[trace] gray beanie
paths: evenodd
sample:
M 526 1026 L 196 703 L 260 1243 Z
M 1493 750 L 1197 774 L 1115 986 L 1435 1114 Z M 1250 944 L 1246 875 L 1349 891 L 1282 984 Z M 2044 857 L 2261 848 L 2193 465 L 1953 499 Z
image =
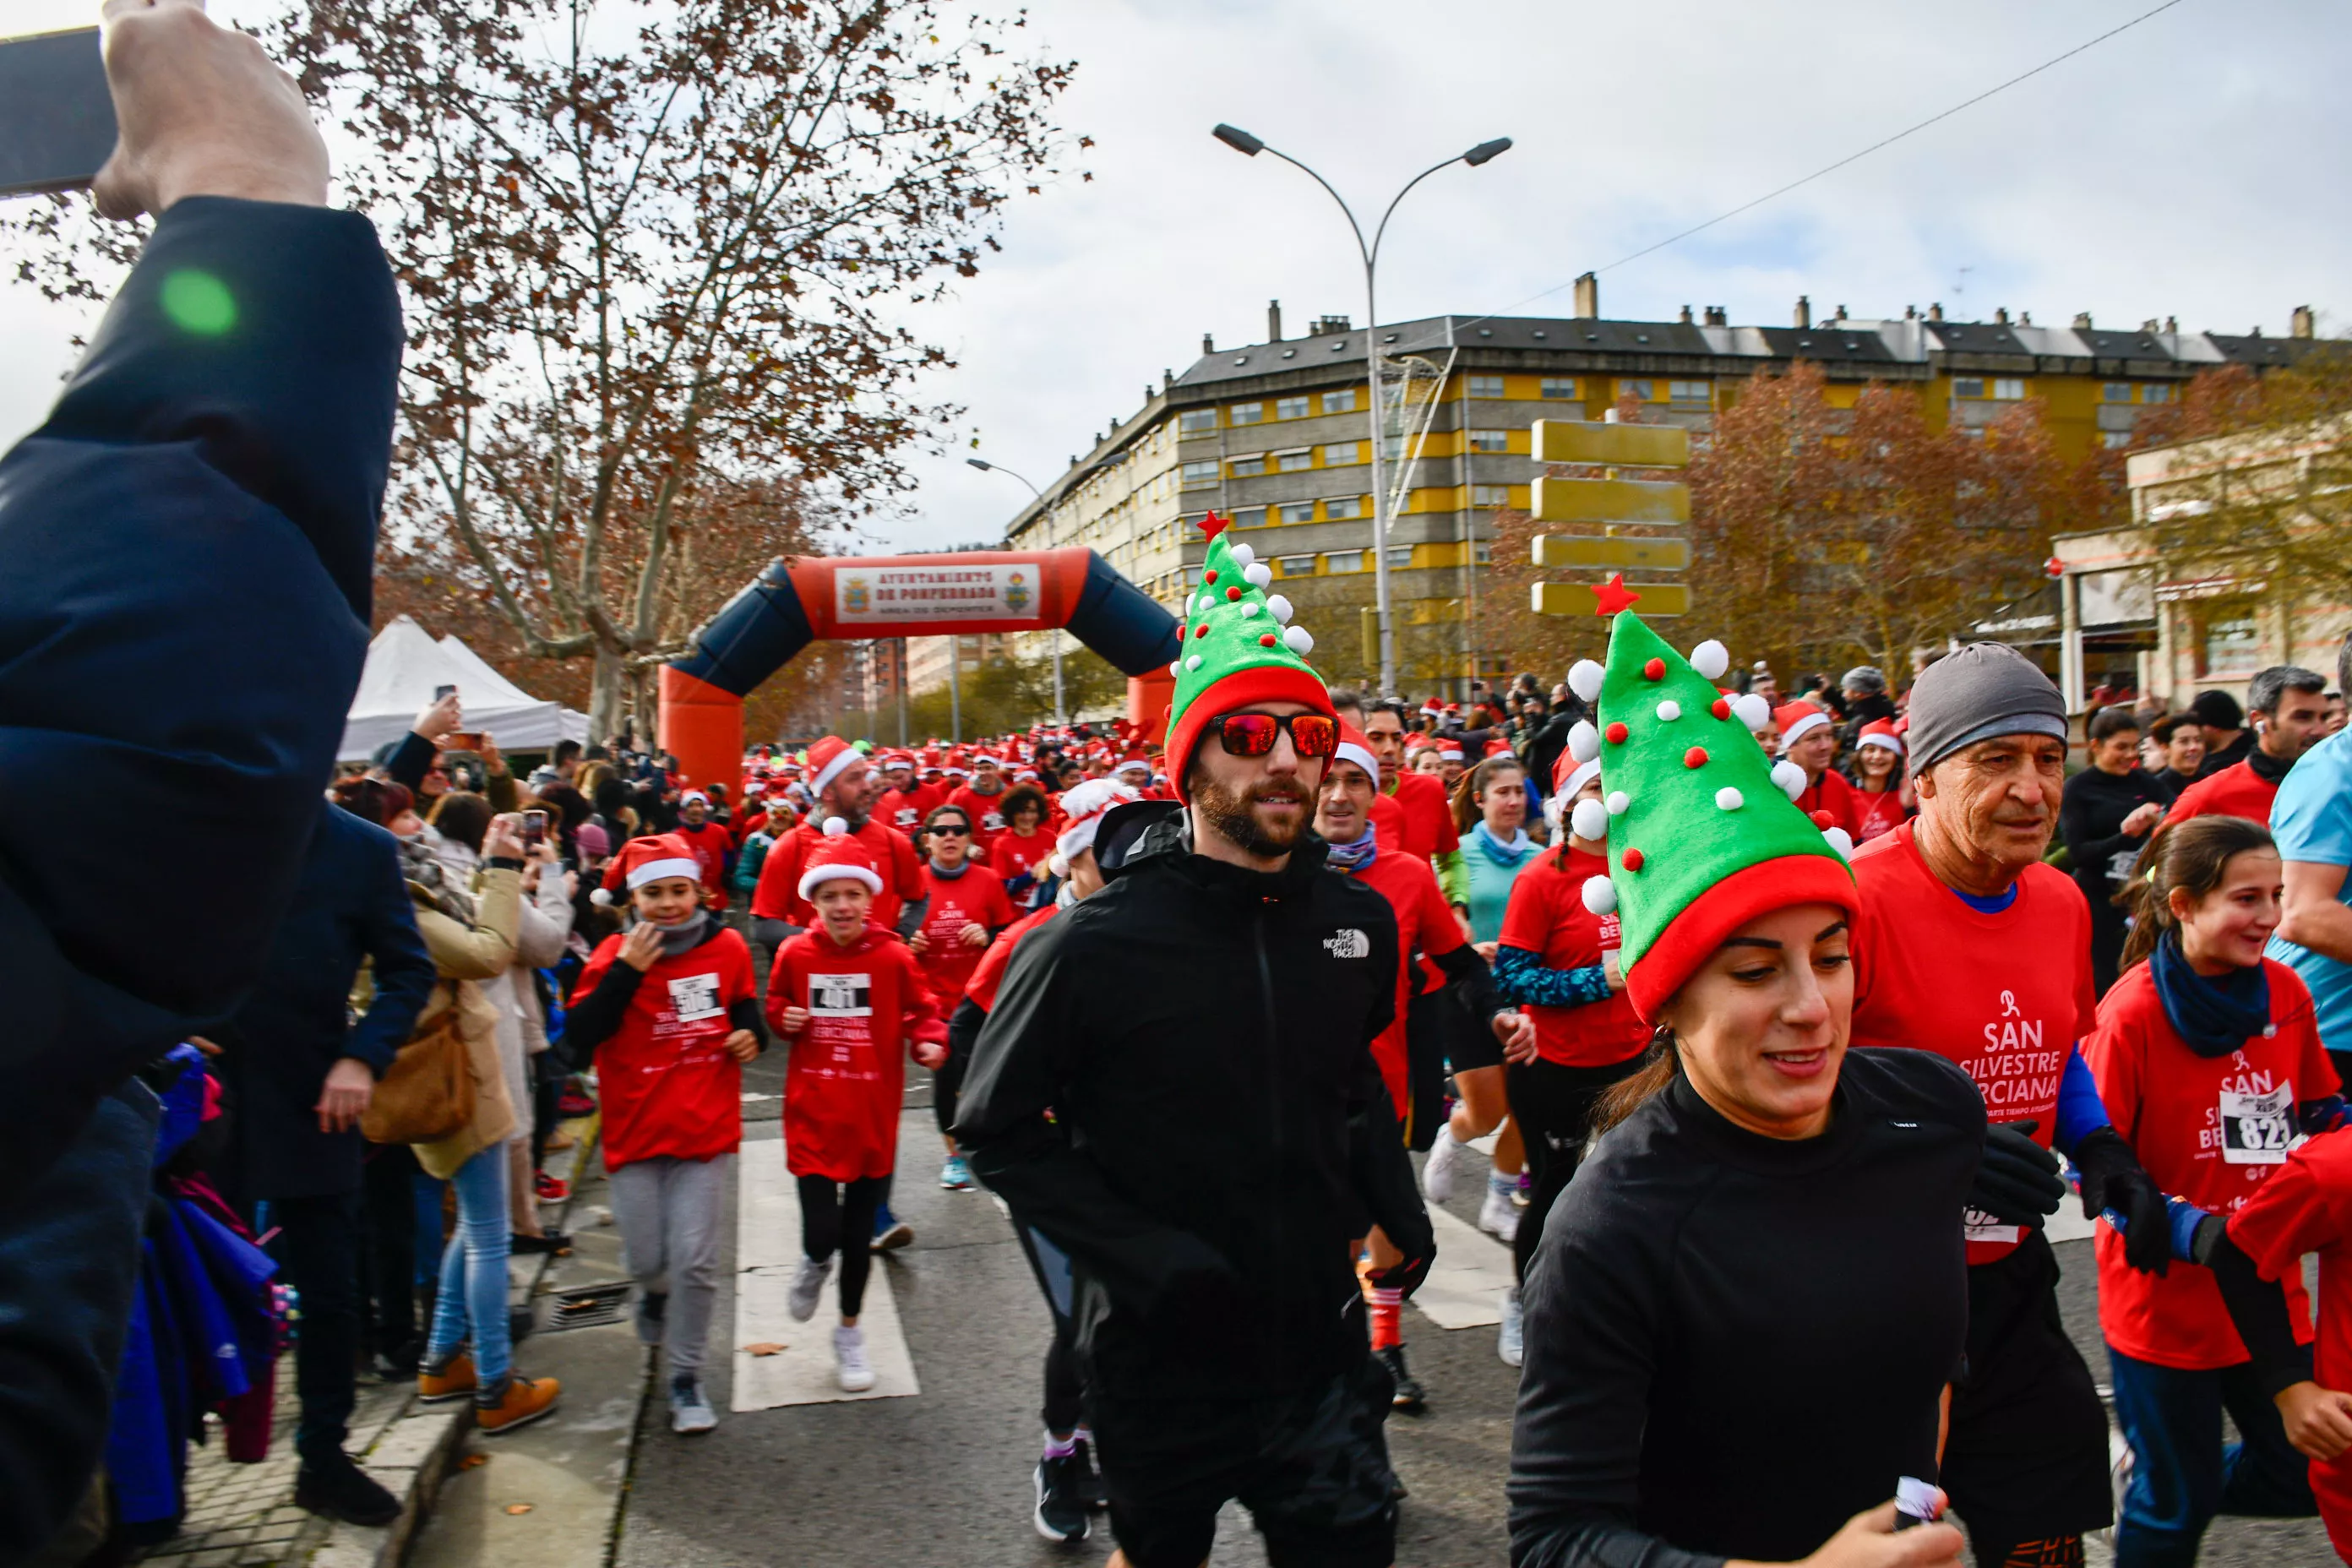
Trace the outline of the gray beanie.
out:
M 1841 689 L 1866 693 L 1885 694 L 1886 689 L 1886 679 L 1882 671 L 1875 667 L 1864 665 L 1849 669 L 1841 679 Z
M 1979 642 L 1969 645 L 1929 666 L 1914 682 L 1908 708 L 1911 765 L 1915 774 L 1969 744 L 2001 735 L 2033 734 L 2067 739 L 2067 716 L 2060 692 L 2042 671 L 2016 650 L 2000 643 Z

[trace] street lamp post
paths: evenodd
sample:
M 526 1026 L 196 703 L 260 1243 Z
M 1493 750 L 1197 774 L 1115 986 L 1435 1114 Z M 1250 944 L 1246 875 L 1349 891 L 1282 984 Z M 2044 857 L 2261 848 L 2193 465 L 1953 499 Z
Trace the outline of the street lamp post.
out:
M 1055 721 L 1057 726 L 1067 726 L 1068 720 L 1064 684 L 1062 631 L 1057 627 L 1051 635 Z M 1042 505 L 1042 493 L 1034 484 L 1014 471 L 977 457 L 966 458 L 968 465 L 981 470 L 1006 474 L 1026 486 Z M 1048 550 L 1053 549 L 1054 536 L 1052 509 L 1046 509 L 1045 518 Z
M 1368 311 L 1365 325 L 1372 445 L 1373 531 L 1381 693 L 1384 696 L 1396 696 L 1395 653 L 1391 602 L 1387 538 L 1389 522 L 1378 327 L 1376 260 L 1386 225 L 1405 195 L 1429 175 L 1457 162 L 1475 168 L 1507 151 L 1514 142 L 1507 137 L 1485 141 L 1465 153 L 1449 158 L 1414 176 L 1389 204 L 1369 244 L 1350 206 L 1327 181 L 1309 166 L 1235 126 L 1221 123 L 1212 130 L 1216 139 L 1248 156 L 1267 152 L 1307 174 L 1339 205 L 1357 239 L 1365 279 Z

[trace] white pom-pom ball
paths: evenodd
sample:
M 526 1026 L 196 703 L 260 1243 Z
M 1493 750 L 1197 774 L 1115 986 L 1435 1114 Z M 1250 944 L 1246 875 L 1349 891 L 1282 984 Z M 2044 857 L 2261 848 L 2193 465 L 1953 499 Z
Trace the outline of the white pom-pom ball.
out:
M 1760 731 L 1770 721 L 1771 705 L 1761 694 L 1752 692 L 1740 695 L 1732 700 L 1731 706 L 1734 716 L 1751 731 Z
M 1188 670 L 1196 670 L 1203 664 L 1202 656 L 1195 654 L 1188 657 L 1185 660 L 1185 666 Z
M 1171 677 L 1180 677 L 1184 672 L 1181 659 L 1171 661 L 1170 668 Z
M 1744 804 L 1744 796 L 1736 787 L 1725 786 L 1717 791 L 1715 799 L 1718 810 L 1732 811 L 1740 809 Z
M 1292 605 L 1284 595 L 1269 595 L 1265 602 L 1267 611 L 1279 622 L 1287 623 L 1294 613 Z
M 1256 602 L 1246 602 L 1240 606 L 1240 612 L 1244 618 L 1249 618 L 1256 616 L 1261 612 L 1261 607 Z
M 1303 658 L 1311 653 L 1315 643 L 1312 636 L 1303 627 L 1292 626 L 1287 627 L 1283 635 L 1284 643 L 1296 654 Z
M 823 830 L 826 837 L 845 837 L 850 832 L 849 826 L 845 818 L 835 816 L 825 819 Z
M 1711 681 L 1718 679 L 1727 670 L 1729 660 L 1727 649 L 1719 640 L 1708 639 L 1694 647 L 1688 659 L 1695 671 L 1704 679 Z
M 1579 659 L 1569 672 L 1568 682 L 1572 692 L 1589 704 L 1597 700 L 1601 693 L 1605 675 L 1604 668 L 1598 662 L 1589 659 Z
M 1251 565 L 1255 560 L 1254 547 L 1244 542 L 1234 542 L 1229 548 L 1229 553 L 1236 563 L 1245 568 Z
M 1068 860 L 1058 851 L 1048 858 L 1047 868 L 1050 874 L 1057 879 L 1066 880 L 1070 873 Z
M 1659 702 L 1656 709 L 1656 716 L 1660 721 L 1670 722 L 1678 720 L 1682 711 L 1679 703 L 1671 700 Z
M 591 892 L 591 902 L 599 907 L 611 907 L 614 900 L 612 893 L 604 887 L 599 886 Z
M 1244 576 L 1250 584 L 1263 589 L 1270 584 L 1272 574 L 1270 568 L 1262 563 L 1254 563 L 1245 567 Z
M 1605 800 L 1606 810 L 1612 816 L 1622 815 L 1630 806 L 1630 796 L 1625 791 L 1620 790 L 1609 793 Z
M 1570 817 L 1572 830 L 1576 836 L 1590 841 L 1597 841 L 1606 837 L 1611 815 L 1601 802 L 1588 798 L 1575 802 Z
M 1590 721 L 1580 720 L 1570 730 L 1568 739 L 1568 747 L 1572 759 L 1580 763 L 1591 761 L 1598 752 L 1600 742 L 1599 732 Z
M 1824 830 L 1825 838 L 1832 847 L 1842 857 L 1850 857 L 1853 848 L 1853 842 L 1850 834 L 1843 827 L 1832 826 Z
M 1615 911 L 1618 900 L 1615 889 L 1610 879 L 1604 876 L 1592 876 L 1584 880 L 1580 889 L 1581 900 L 1588 911 L 1596 915 L 1606 915 Z
M 1770 781 L 1793 802 L 1802 794 L 1807 784 L 1806 772 L 1800 766 L 1785 759 L 1774 763 L 1770 771 Z

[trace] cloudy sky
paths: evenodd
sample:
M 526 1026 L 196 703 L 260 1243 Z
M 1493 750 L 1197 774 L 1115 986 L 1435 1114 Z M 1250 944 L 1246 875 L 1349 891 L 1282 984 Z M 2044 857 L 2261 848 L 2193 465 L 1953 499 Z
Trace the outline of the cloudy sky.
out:
M 1043 484 L 1213 332 L 1223 345 L 1261 340 L 1267 300 L 1280 298 L 1294 336 L 1318 313 L 1363 314 L 1360 273 L 1343 218 L 1305 175 L 1270 158 L 1244 159 L 1209 138 L 1212 124 L 1231 121 L 1303 160 L 1373 215 L 1419 169 L 1493 135 L 1517 144 L 1494 163 L 1434 175 L 1401 208 L 1381 259 L 1381 315 L 1567 311 L 1567 283 L 1971 97 L 2149 9 L 2158 0 L 1981 0 L 1963 9 L 1887 0 L 1458 0 L 1447 6 L 1368 0 L 1032 0 L 1030 36 L 1039 52 L 1080 62 L 1064 122 L 1095 138 L 1092 184 L 1071 183 L 1013 205 L 992 265 L 917 323 L 960 361 L 934 390 L 970 410 L 960 437 Z M 1939 300 L 1957 317 L 2025 308 L 2045 321 L 2177 315 L 2184 328 L 2284 332 L 2294 305 L 2315 306 L 2324 333 L 2352 331 L 2352 219 L 2341 160 L 2352 126 L 2339 67 L 2352 50 L 2352 10 L 2333 0 L 2183 0 L 2148 21 L 1886 150 L 1692 239 L 1602 273 L 1601 310 L 1611 317 L 1669 319 L 1683 303 L 1727 305 L 1735 322 L 1785 323 L 1797 295 L 1873 317 Z M 921 484 L 906 513 L 872 523 L 880 548 L 915 550 L 996 538 L 1026 493 L 1010 479 L 969 469 L 962 447 L 910 462 Z M 68 323 L 12 285 L 0 289 L 0 441 L 37 424 L 68 358 Z M 0 0 L 0 28 L 14 32 L 89 21 L 96 0 Z M 268 0 L 215 0 L 215 14 L 251 16 Z

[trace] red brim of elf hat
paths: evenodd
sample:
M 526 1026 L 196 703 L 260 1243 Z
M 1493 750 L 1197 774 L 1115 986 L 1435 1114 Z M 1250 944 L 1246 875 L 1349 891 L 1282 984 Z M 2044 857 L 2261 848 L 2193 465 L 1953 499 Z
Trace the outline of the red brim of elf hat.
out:
M 1268 702 L 1294 701 L 1327 716 L 1337 717 L 1326 685 L 1311 669 L 1303 667 L 1270 664 L 1240 668 L 1201 692 L 1171 729 L 1165 752 L 1171 764 L 1168 773 L 1180 800 L 1189 803 L 1187 785 L 1191 760 L 1202 730 L 1215 718 Z
M 1858 918 L 1859 900 L 1853 879 L 1843 862 L 1824 855 L 1796 855 L 1758 862 L 1727 877 L 1692 902 L 1670 921 L 1624 975 L 1627 994 L 1642 1021 L 1655 1025 L 1664 1007 L 1691 976 L 1731 935 L 1753 920 L 1780 909 L 1817 902 L 1843 910 L 1850 923 Z

